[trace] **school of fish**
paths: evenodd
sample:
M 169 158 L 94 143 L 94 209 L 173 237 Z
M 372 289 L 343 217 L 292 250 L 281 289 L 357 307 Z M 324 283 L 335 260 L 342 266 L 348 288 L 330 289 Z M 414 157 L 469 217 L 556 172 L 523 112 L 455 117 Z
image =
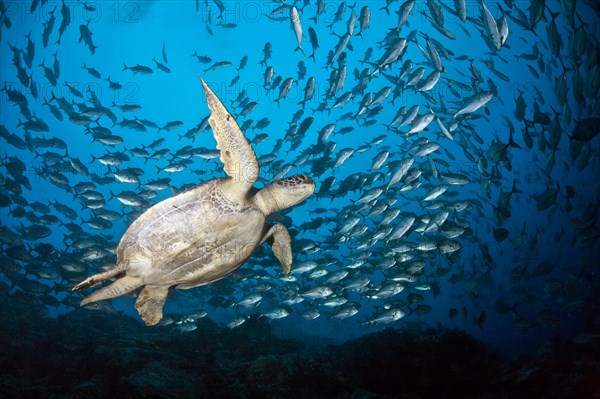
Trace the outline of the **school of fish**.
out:
M 73 22 L 70 2 L 31 1 L 26 12 L 41 15 L 41 35 L 27 35 L 12 43 L 5 38 L 19 20 L 8 1 L 0 0 L 0 41 L 3 69 L 14 74 L 2 77 L 0 208 L 3 217 L 0 229 L 2 289 L 41 309 L 77 309 L 82 297 L 70 290 L 77 282 L 114 265 L 116 245 L 126 227 L 155 202 L 209 180 L 211 170 L 219 171 L 219 154 L 204 136 L 211 136 L 207 113 L 181 116 L 181 120 L 163 120 L 160 115 L 144 114 L 144 102 L 117 104 L 98 97 L 93 90 L 81 91 L 61 71 L 60 51 L 70 31 L 77 31 L 82 54 L 81 68 L 107 90 L 121 90 L 126 77 L 142 85 L 146 74 L 177 74 L 177 64 L 193 62 L 209 82 L 213 70 L 228 74 L 228 87 L 243 87 L 243 82 L 256 82 L 275 99 L 253 99 L 243 89 L 226 105 L 257 152 L 263 185 L 299 170 L 316 180 L 317 190 L 300 212 L 278 216 L 292 234 L 294 261 L 289 275 L 281 275 L 271 255 L 261 249 L 236 274 L 201 290 L 177 295 L 201 298 L 201 310 L 178 317 L 165 316 L 160 325 L 174 324 L 182 332 L 195 330 L 195 321 L 218 309 L 226 309 L 229 328 L 239 327 L 252 313 L 273 320 L 295 315 L 309 322 L 314 319 L 351 320 L 365 326 L 392 324 L 403 318 L 418 320 L 441 306 L 450 322 L 461 315 L 481 328 L 492 311 L 498 317 L 512 317 L 515 332 L 559 324 L 571 314 L 588 311 L 596 277 L 591 254 L 598 255 L 600 185 L 593 177 L 599 170 L 600 100 L 599 31 L 600 7 L 592 0 L 419 1 L 272 1 L 263 16 L 271 21 L 269 35 L 289 38 L 288 48 L 277 48 L 269 41 L 260 44 L 263 54 L 247 53 L 245 45 L 226 50 L 231 61 L 199 50 L 181 60 L 166 56 L 170 43 L 145 43 L 160 53 L 144 62 L 116 60 L 112 71 L 94 68 L 97 57 L 110 57 L 110 49 L 99 47 L 92 22 Z M 218 0 L 195 1 L 195 12 L 205 16 L 203 41 L 215 40 L 221 32 L 235 33 L 245 21 L 227 22 L 229 2 Z M 82 150 L 55 126 L 76 127 L 91 144 Z M 582 256 L 576 260 L 556 258 L 548 248 L 561 246 Z M 278 69 L 274 56 L 297 60 L 297 71 Z M 505 71 L 523 64 L 529 76 L 515 77 Z M 60 197 L 39 193 L 48 183 L 64 194 Z M 286 118 L 286 125 L 273 124 L 273 110 Z M 298 102 L 287 99 L 295 87 L 303 96 Z M 111 312 L 107 301 L 89 307 Z M 93 13 L 97 3 L 77 3 Z M 57 89 L 40 92 L 40 81 Z M 176 135 L 178 148 L 164 137 Z M 534 84 L 517 87 L 517 78 Z

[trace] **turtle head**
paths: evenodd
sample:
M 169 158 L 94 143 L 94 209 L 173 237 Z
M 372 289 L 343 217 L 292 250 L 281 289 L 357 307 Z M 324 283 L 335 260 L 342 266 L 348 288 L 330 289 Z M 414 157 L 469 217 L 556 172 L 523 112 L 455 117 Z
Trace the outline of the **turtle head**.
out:
M 276 181 L 268 185 L 256 193 L 254 200 L 257 207 L 266 215 L 291 207 L 303 201 L 313 193 L 316 187 L 314 181 L 306 175 L 296 175 L 280 180 Z

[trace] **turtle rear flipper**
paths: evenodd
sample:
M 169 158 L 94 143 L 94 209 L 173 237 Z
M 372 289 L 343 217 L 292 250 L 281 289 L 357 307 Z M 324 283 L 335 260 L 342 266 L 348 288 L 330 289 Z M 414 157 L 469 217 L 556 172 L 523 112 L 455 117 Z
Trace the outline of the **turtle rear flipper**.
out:
M 116 266 L 104 272 L 96 274 L 86 279 L 71 289 L 74 291 L 78 291 L 86 289 L 97 285 L 109 279 L 117 276 L 124 271 L 121 267 Z
M 162 310 L 170 288 L 163 286 L 150 286 L 146 285 L 140 293 L 134 307 L 137 309 L 140 316 L 144 321 L 147 326 L 156 325 L 161 320 L 163 315 Z
M 87 304 L 101 300 L 109 299 L 117 297 L 128 293 L 143 285 L 143 282 L 138 278 L 125 275 L 109 285 L 91 294 L 83 299 L 80 306 L 84 306 Z

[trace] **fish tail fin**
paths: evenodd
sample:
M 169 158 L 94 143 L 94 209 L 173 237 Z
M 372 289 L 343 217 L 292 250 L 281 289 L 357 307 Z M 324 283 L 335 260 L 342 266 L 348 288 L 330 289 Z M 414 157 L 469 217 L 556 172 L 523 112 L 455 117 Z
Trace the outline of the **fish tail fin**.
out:
M 304 51 L 301 46 L 302 45 L 298 45 L 294 51 L 296 51 L 300 50 L 303 55 L 306 56 Z
M 88 164 L 91 165 L 95 160 L 96 162 L 97 157 L 96 157 L 92 154 L 90 154 L 90 156 L 92 159 L 90 163 Z
M 509 132 L 509 140 L 508 145 L 513 147 L 516 148 L 521 149 L 522 147 L 513 140 L 513 135 L 512 128 Z
M 124 71 L 128 69 L 128 68 L 125 63 L 123 63 L 123 67 L 122 71 Z
M 518 193 L 522 193 L 522 191 L 517 189 L 516 183 L 516 179 L 513 179 L 513 185 L 512 183 L 511 193 L 513 194 Z
M 552 12 L 548 6 L 546 4 L 546 9 L 547 9 L 551 16 L 551 21 L 553 21 L 562 13 L 558 12 L 555 12 L 557 13 Z

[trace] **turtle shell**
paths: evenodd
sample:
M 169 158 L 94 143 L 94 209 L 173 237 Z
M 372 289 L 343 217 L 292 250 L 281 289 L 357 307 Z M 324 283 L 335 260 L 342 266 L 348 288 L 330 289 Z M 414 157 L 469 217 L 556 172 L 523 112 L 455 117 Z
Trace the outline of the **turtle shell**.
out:
M 239 203 L 231 200 L 227 193 L 235 183 L 230 179 L 214 179 L 191 190 L 165 200 L 150 208 L 129 227 L 121 240 L 117 249 L 117 265 L 125 269 L 127 275 L 141 278 L 144 284 L 152 284 L 164 286 L 182 285 L 178 288 L 190 288 L 217 280 L 237 269 L 259 245 L 265 232 L 265 215 L 248 202 Z

